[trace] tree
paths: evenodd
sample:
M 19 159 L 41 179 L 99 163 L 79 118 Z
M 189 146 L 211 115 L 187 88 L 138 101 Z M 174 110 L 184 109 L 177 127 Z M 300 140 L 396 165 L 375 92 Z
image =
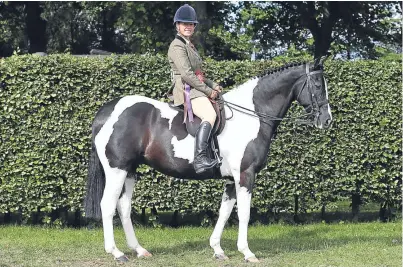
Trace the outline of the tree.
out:
M 227 59 L 248 59 L 255 51 L 258 57 L 272 58 L 292 49 L 296 51 L 306 51 L 318 56 L 330 49 L 346 58 L 360 57 L 373 58 L 401 52 L 401 3 L 396 2 L 226 2 L 197 1 L 189 3 L 196 9 L 200 22 L 193 40 L 201 54 L 218 60 Z M 22 52 L 44 51 L 46 47 L 48 52 L 62 52 L 69 51 L 75 54 L 87 54 L 91 49 L 96 48 L 118 53 L 165 53 L 176 32 L 172 19 L 176 10 L 186 2 L 155 2 L 151 1 L 137 2 L 49 2 L 0 2 L 0 56 L 7 56 L 19 47 Z
M 271 50 L 272 55 L 276 53 L 275 46 L 286 49 L 292 44 L 299 48 L 311 50 L 316 58 L 328 51 L 332 44 L 336 44 L 337 52 L 346 52 L 348 58 L 354 52 L 366 57 L 371 58 L 375 56 L 375 47 L 377 43 L 388 44 L 399 44 L 401 50 L 401 30 L 399 21 L 393 18 L 394 13 L 401 16 L 401 9 L 398 2 L 333 2 L 329 1 L 315 2 L 285 2 L 274 2 L 256 3 L 245 2 L 245 7 L 239 19 L 244 22 L 248 31 L 253 33 L 253 38 L 259 40 L 264 55 L 265 50 Z M 314 42 L 309 42 L 311 37 Z
M 46 51 L 47 38 L 46 33 L 46 21 L 42 19 L 41 15 L 43 10 L 40 2 L 34 1 L 30 2 L 0 2 L 0 29 L 1 33 L 0 38 L 0 48 L 1 46 L 0 56 L 6 56 L 11 54 L 17 48 L 33 53 Z
M 12 55 L 13 51 L 19 47 L 22 48 L 26 47 L 25 34 L 25 18 L 23 10 L 23 6 L 18 2 L 0 2 L 0 57 L 4 57 Z
M 109 50 L 113 52 L 119 52 L 123 51 L 116 40 L 115 29 L 116 17 L 119 12 L 119 2 L 45 2 L 44 17 L 48 22 L 48 26 L 47 33 L 49 37 L 48 47 L 50 52 L 64 52 L 67 50 L 74 54 L 88 54 L 91 49 L 94 48 Z
M 218 60 L 223 59 L 242 59 L 244 58 L 241 51 L 237 50 L 234 46 L 240 38 L 235 30 L 231 31 L 231 25 L 235 22 L 231 15 L 237 11 L 238 7 L 229 2 L 199 1 L 195 1 L 194 6 L 197 13 L 199 24 L 195 33 L 194 41 L 200 53 Z M 249 37 L 247 42 L 251 42 Z
M 177 9 L 186 2 L 125 2 L 123 13 L 119 20 L 118 25 L 125 37 L 127 50 L 142 53 L 148 51 L 166 53 L 170 43 L 176 34 L 176 30 L 173 24 L 173 18 Z M 214 57 L 216 53 L 211 53 L 212 47 L 216 48 L 220 48 L 213 36 L 209 34 L 210 29 L 216 25 L 223 25 L 228 20 L 227 16 L 231 11 L 229 2 L 215 2 L 197 1 L 189 4 L 194 7 L 198 17 L 199 25 L 197 26 L 193 41 L 201 54 Z

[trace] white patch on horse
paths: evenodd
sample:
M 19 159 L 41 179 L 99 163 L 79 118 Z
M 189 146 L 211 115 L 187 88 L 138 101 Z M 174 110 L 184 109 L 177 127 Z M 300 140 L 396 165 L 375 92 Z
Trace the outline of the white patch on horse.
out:
M 189 161 L 189 163 L 192 163 L 194 159 L 194 146 L 195 138 L 189 134 L 185 138 L 179 141 L 175 135 L 172 139 L 171 143 L 173 146 L 174 157 L 179 158 L 185 159 Z
M 165 118 L 169 120 L 169 129 L 171 129 L 173 120 L 178 113 L 179 112 L 173 109 L 166 103 L 155 100 L 154 99 L 146 98 L 146 100 L 156 108 L 160 110 L 162 119 L 163 118 Z M 143 102 L 147 102 L 145 101 L 140 101 Z
M 250 217 L 251 194 L 248 189 L 237 184 L 236 183 L 237 204 L 238 210 L 239 226 L 237 246 L 239 251 L 244 254 L 244 259 L 255 258 L 255 254 L 250 251 L 247 240 L 248 225 Z
M 233 176 L 233 170 L 239 170 L 244 153 L 248 144 L 257 137 L 260 127 L 260 122 L 258 118 L 238 111 L 232 108 L 233 117 L 227 121 L 223 132 L 218 136 L 218 140 L 220 148 L 220 153 L 223 158 L 223 162 L 220 169 L 222 176 Z M 257 85 L 259 78 L 254 78 L 223 95 L 224 100 L 234 103 L 251 110 L 255 111 L 255 107 L 253 103 L 253 90 Z M 228 117 L 231 112 L 226 105 L 225 107 L 225 111 Z

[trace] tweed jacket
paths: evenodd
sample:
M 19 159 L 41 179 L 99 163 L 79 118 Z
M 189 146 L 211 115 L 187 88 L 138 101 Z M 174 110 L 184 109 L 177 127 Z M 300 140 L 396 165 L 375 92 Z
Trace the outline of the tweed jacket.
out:
M 192 48 L 188 41 L 178 35 L 171 43 L 168 52 L 168 59 L 171 67 L 172 81 L 174 85 L 173 91 L 174 105 L 177 106 L 184 104 L 184 84 L 187 83 L 190 87 L 190 99 L 192 99 L 203 96 L 210 96 L 212 91 L 218 84 L 204 77 L 204 82 L 201 82 L 198 78 L 195 73 L 198 70 L 202 70 L 202 59 L 194 48 Z

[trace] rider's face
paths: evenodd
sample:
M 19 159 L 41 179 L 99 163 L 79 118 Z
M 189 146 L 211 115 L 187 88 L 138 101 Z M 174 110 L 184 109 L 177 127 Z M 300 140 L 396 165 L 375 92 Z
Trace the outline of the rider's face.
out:
M 194 23 L 180 22 L 177 24 L 177 28 L 179 32 L 179 33 L 185 37 L 189 37 L 193 35 L 195 28 L 196 25 Z

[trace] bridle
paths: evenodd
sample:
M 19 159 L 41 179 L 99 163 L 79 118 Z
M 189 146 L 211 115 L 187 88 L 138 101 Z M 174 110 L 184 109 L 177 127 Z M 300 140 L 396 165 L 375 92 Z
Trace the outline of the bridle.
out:
M 313 83 L 312 76 L 320 74 L 324 74 L 322 69 L 311 71 L 309 71 L 309 64 L 306 64 L 306 72 L 296 79 L 292 87 L 296 85 L 300 79 L 306 77 L 306 78 L 300 89 L 296 99 L 298 100 L 302 92 L 306 88 L 308 88 L 308 91 L 311 98 L 311 104 L 305 108 L 307 114 L 285 118 L 280 118 L 272 115 L 259 112 L 246 108 L 234 103 L 224 100 L 221 96 L 215 102 L 223 103 L 230 109 L 232 113 L 231 117 L 225 119 L 229 120 L 233 117 L 233 113 L 232 109 L 236 110 L 254 117 L 257 117 L 263 121 L 261 122 L 268 123 L 274 121 L 285 121 L 285 120 L 301 124 L 305 124 L 312 125 L 314 121 L 305 119 L 302 118 L 312 118 L 313 115 L 317 119 L 320 114 L 320 109 L 323 105 L 328 104 L 328 100 L 318 101 L 316 96 L 314 92 L 314 87 Z M 323 78 L 326 86 L 326 81 L 324 76 Z
M 300 76 L 294 84 L 295 85 L 299 79 L 306 76 L 307 77 L 302 86 L 296 99 L 299 102 L 298 100 L 304 88 L 308 88 L 308 90 L 311 100 L 311 104 L 305 108 L 305 109 L 309 116 L 310 116 L 314 115 L 316 120 L 319 117 L 320 113 L 320 108 L 324 105 L 329 104 L 328 99 L 322 100 L 323 101 L 318 101 L 314 91 L 314 87 L 312 79 L 312 76 L 316 75 L 321 74 L 324 80 L 325 86 L 326 88 L 327 84 L 325 78 L 323 75 L 323 70 L 321 69 L 310 72 L 309 70 L 309 66 L 310 65 L 306 64 L 306 73 Z

